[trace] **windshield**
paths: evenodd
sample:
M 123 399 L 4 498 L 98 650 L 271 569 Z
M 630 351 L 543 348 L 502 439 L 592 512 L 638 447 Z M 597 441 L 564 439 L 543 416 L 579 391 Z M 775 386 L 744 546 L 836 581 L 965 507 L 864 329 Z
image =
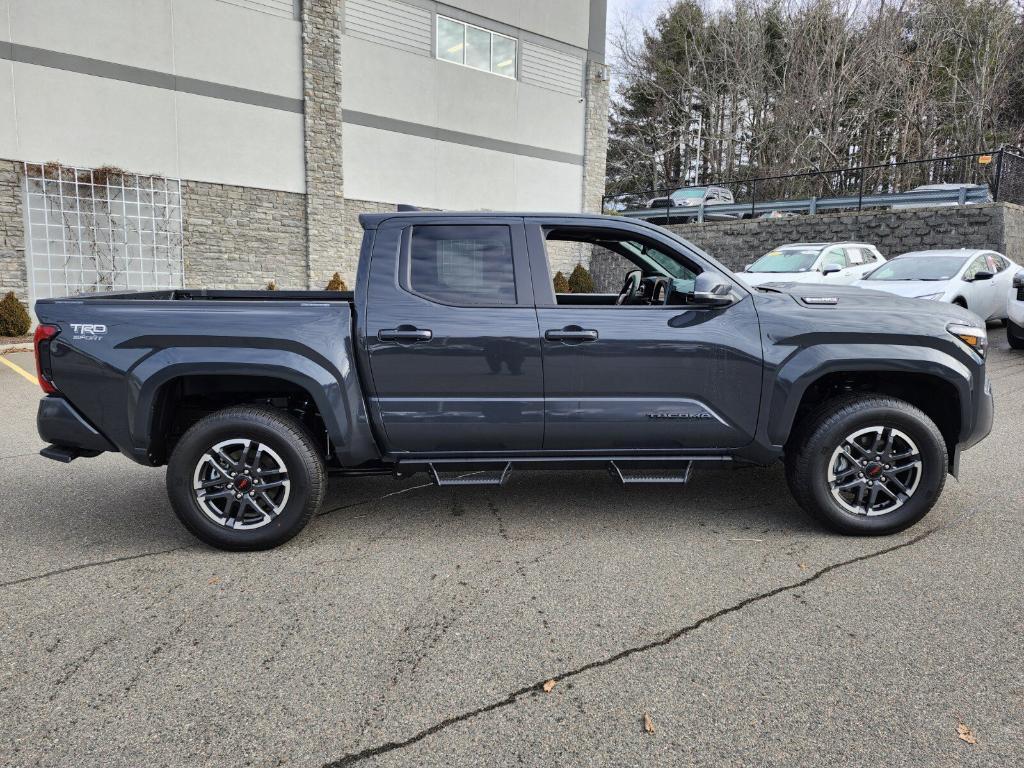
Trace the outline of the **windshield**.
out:
M 753 273 L 787 273 L 806 272 L 812 267 L 820 252 L 820 247 L 782 247 L 769 252 L 750 265 L 746 271 Z
M 692 198 L 703 198 L 706 192 L 706 188 L 685 188 L 683 189 L 678 189 L 671 193 L 671 198 L 675 199 Z
M 888 281 L 915 280 L 926 280 L 935 281 L 951 279 L 960 271 L 968 257 L 960 256 L 928 256 L 926 257 L 898 257 L 889 261 L 865 277 L 866 280 Z

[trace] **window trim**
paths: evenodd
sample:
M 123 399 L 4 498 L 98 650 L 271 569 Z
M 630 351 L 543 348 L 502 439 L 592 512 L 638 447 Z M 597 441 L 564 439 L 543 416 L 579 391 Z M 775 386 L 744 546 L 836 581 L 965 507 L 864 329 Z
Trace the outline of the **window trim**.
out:
M 435 17 L 434 24 L 434 58 L 438 61 L 463 67 L 475 71 L 495 75 L 510 80 L 519 80 L 520 40 L 515 37 L 462 20 L 438 13 Z M 462 55 L 462 62 L 454 61 L 441 57 L 440 34 L 440 24 L 442 20 L 458 24 L 463 27 Z M 474 67 L 466 63 L 466 48 L 467 30 L 470 28 L 488 33 L 490 42 L 488 53 L 488 69 Z M 495 36 L 500 37 L 513 42 L 515 48 L 514 55 L 514 74 L 508 75 L 494 70 L 493 63 L 494 40 Z

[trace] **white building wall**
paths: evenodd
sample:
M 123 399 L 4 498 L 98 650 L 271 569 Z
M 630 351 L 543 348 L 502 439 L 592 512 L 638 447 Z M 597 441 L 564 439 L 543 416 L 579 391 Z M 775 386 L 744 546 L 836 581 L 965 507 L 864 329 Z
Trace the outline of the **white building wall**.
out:
M 242 0 L 0 0 L 0 42 L 12 43 L 10 60 L 0 60 L 0 157 L 37 162 L 59 161 L 69 165 L 92 167 L 112 165 L 140 172 L 211 182 L 297 192 L 304 192 L 301 48 L 300 22 L 270 3 L 270 13 L 245 7 Z
M 346 31 L 343 43 L 343 91 L 345 192 L 348 198 L 385 202 L 402 202 L 443 209 L 581 210 L 585 107 L 582 97 L 586 51 L 564 41 L 542 38 L 517 24 L 544 30 L 562 30 L 566 38 L 587 45 L 589 0 L 553 4 L 461 2 L 458 9 L 428 0 L 351 0 L 346 7 Z M 517 79 L 506 78 L 435 58 L 436 15 L 440 13 L 518 39 Z

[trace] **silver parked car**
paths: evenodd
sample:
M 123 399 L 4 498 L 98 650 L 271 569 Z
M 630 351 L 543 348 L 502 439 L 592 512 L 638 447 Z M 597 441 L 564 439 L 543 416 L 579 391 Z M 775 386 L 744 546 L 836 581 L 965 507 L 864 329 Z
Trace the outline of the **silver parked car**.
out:
M 910 252 L 893 258 L 854 284 L 859 287 L 883 291 L 906 297 L 926 299 L 961 305 L 972 311 L 984 320 L 1007 320 L 1007 298 L 1011 290 L 1013 276 L 1021 268 L 1002 254 L 982 249 L 958 249 Z
M 691 207 L 696 209 L 703 203 L 706 210 L 704 215 L 706 219 L 719 218 L 737 218 L 737 214 L 719 214 L 706 209 L 717 205 L 735 204 L 734 197 L 731 191 L 727 188 L 719 186 L 699 186 L 697 187 L 683 187 L 672 192 L 667 196 L 654 198 L 648 201 L 648 208 L 682 208 Z M 673 212 L 673 218 L 677 217 L 679 213 Z M 696 218 L 697 213 L 695 209 L 693 214 Z

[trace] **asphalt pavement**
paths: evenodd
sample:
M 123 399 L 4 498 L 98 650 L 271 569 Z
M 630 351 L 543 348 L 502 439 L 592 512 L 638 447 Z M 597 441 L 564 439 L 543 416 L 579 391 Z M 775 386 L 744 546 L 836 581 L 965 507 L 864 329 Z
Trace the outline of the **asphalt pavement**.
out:
M 1009 351 L 1002 329 L 990 329 L 997 416 L 991 437 L 964 455 L 960 481 L 950 480 L 937 507 L 913 529 L 889 538 L 846 538 L 823 531 L 809 521 L 788 496 L 781 468 L 696 472 L 689 486 L 618 487 L 603 473 L 516 473 L 505 488 L 433 488 L 423 477 L 333 480 L 323 514 L 292 543 L 267 553 L 229 554 L 203 546 L 178 524 L 165 497 L 163 469 L 146 469 L 114 454 L 64 465 L 41 458 L 34 423 L 38 389 L 20 373 L 0 363 L 0 765 L 7 766 L 712 766 L 1024 766 L 1024 460 L 1024 353 Z M 17 352 L 4 359 L 31 372 L 31 355 Z

